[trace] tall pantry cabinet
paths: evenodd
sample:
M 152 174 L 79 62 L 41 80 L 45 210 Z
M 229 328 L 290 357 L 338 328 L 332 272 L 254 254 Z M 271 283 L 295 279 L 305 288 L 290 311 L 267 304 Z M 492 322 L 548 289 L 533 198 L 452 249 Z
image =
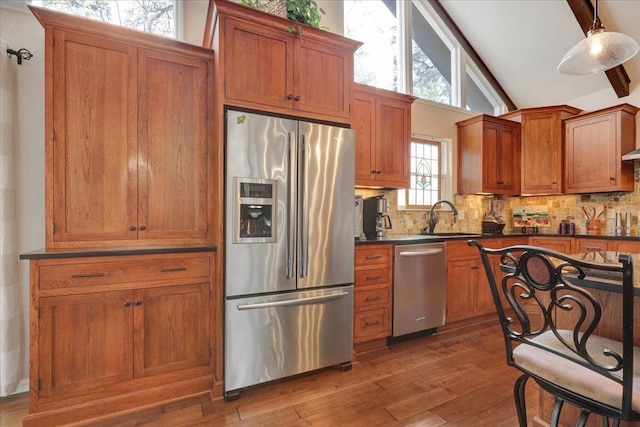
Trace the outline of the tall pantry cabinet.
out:
M 45 30 L 45 172 L 46 248 L 20 255 L 30 261 L 30 407 L 24 425 L 63 425 L 84 420 L 100 421 L 144 407 L 172 402 L 189 396 L 208 395 L 221 384 L 220 298 L 217 245 L 219 240 L 214 218 L 216 178 L 213 159 L 218 156 L 213 141 L 213 51 L 178 41 L 35 7 L 30 8 Z

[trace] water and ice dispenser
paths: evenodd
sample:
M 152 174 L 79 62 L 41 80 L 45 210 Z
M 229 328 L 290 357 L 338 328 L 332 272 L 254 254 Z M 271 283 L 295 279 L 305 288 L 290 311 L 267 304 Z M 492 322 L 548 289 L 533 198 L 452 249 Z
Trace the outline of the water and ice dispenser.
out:
M 234 243 L 267 243 L 276 241 L 277 189 L 277 180 L 249 178 L 234 178 L 235 188 L 237 197 L 234 222 Z

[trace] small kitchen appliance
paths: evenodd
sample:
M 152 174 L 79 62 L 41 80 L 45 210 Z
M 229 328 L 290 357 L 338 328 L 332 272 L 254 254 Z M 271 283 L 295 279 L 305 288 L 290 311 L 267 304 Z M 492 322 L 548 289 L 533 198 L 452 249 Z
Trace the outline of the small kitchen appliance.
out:
M 369 237 L 385 238 L 387 234 L 387 230 L 392 229 L 392 224 L 391 219 L 388 214 L 389 208 L 389 200 L 380 195 L 378 196 L 365 199 L 363 205 L 363 232 Z

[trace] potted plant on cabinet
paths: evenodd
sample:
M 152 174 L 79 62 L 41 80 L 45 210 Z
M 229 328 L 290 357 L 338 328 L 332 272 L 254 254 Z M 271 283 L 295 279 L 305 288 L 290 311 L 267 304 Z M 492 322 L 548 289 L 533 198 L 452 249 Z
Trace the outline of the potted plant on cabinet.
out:
M 328 27 L 320 27 L 321 16 L 326 12 L 320 7 L 319 7 L 316 0 L 242 0 L 242 5 L 257 9 L 276 15 L 287 18 L 293 21 L 311 26 L 317 28 L 328 30 Z M 289 27 L 289 31 L 301 33 L 302 29 L 297 24 Z

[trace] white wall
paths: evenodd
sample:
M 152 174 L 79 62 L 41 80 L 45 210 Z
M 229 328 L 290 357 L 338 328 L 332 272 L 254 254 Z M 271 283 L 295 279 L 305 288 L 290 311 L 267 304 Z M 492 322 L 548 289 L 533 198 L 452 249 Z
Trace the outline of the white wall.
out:
M 20 253 L 43 248 L 45 240 L 44 228 L 45 224 L 44 199 L 44 30 L 32 14 L 24 6 L 14 9 L 0 8 L 0 36 L 13 49 L 27 48 L 34 56 L 31 60 L 25 61 L 18 67 L 17 76 L 18 95 L 17 100 L 17 158 L 18 248 Z M 29 282 L 28 261 L 20 261 L 20 279 L 23 290 L 22 301 L 24 316 L 24 360 L 19 391 L 28 391 L 28 328 Z

